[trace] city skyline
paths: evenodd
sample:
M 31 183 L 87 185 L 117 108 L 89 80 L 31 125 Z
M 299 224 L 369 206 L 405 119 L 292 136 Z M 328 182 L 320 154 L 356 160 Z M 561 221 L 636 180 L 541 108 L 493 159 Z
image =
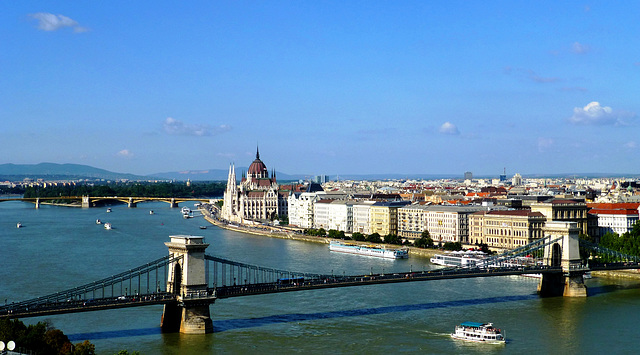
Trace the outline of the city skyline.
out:
M 84 164 L 111 171 L 144 175 L 170 171 L 218 169 L 247 165 L 254 159 L 256 144 L 268 168 L 291 174 L 462 174 L 469 170 L 476 176 L 499 175 L 506 166 L 508 175 L 566 173 L 633 173 L 640 162 L 637 131 L 640 56 L 637 35 L 640 26 L 634 17 L 640 5 L 633 2 L 509 2 L 471 3 L 454 1 L 445 3 L 413 2 L 233 3 L 197 1 L 184 6 L 162 1 L 152 3 L 67 4 L 32 1 L 7 3 L 0 17 L 4 37 L 0 62 L 4 85 L 0 86 L 0 117 L 5 127 L 0 133 L 4 155 L 0 163 L 33 164 L 44 162 Z

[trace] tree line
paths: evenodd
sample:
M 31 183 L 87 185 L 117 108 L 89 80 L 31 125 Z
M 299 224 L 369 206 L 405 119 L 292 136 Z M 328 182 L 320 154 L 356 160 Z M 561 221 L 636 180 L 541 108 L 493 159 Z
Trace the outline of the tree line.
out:
M 323 228 L 316 229 L 310 228 L 304 230 L 304 233 L 311 236 L 326 237 L 336 239 L 360 241 L 372 243 L 411 246 L 425 249 L 428 248 L 437 248 L 445 250 L 455 251 L 462 250 L 464 246 L 459 242 L 439 242 L 436 244 L 430 235 L 429 231 L 426 230 L 422 232 L 420 237 L 412 242 L 407 239 L 404 239 L 395 234 L 389 234 L 382 236 L 378 233 L 374 233 L 366 235 L 359 232 L 352 233 L 351 236 L 347 236 L 344 231 L 332 230 L 326 230 Z M 487 253 L 491 254 L 487 244 L 480 244 L 479 249 Z
M 127 182 L 129 183 L 107 183 L 98 185 L 94 184 L 72 184 L 42 187 L 44 186 L 35 186 L 27 187 L 24 192 L 24 198 L 47 197 L 90 196 L 107 196 L 136 197 L 140 196 L 149 197 L 201 198 L 202 197 L 218 197 L 222 196 L 226 187 L 226 183 L 222 182 L 211 182 L 193 183 L 189 186 L 184 183 L 168 183 L 170 182 L 155 183 Z

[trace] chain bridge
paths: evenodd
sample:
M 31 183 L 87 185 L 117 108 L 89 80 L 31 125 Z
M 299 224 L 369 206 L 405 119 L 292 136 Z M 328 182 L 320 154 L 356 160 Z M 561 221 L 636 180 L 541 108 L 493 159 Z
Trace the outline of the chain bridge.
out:
M 209 333 L 213 331 L 209 306 L 219 299 L 263 294 L 405 282 L 430 281 L 434 280 L 532 274 L 541 274 L 538 290 L 541 296 L 554 296 L 583 297 L 587 295 L 582 275 L 587 271 L 602 270 L 640 269 L 640 258 L 615 252 L 577 238 L 579 231 L 575 223 L 567 222 L 549 222 L 545 228 L 545 237 L 524 246 L 490 257 L 473 267 L 452 267 L 426 271 L 408 270 L 404 272 L 367 274 L 363 275 L 339 275 L 297 272 L 247 264 L 230 260 L 204 253 L 208 246 L 203 237 L 179 235 L 170 237 L 170 241 L 165 243 L 169 250 L 168 255 L 122 273 L 67 290 L 29 300 L 0 306 L 0 318 L 20 318 L 44 316 L 58 314 L 152 305 L 165 305 L 161 323 L 163 331 L 191 334 Z M 519 258 L 531 255 L 540 256 L 539 262 L 526 265 L 518 262 Z M 581 258 L 580 249 L 584 252 Z

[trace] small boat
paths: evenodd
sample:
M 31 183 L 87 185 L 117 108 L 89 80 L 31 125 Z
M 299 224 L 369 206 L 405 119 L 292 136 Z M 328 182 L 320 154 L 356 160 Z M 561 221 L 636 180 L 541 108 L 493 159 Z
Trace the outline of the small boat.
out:
M 104 223 L 104 228 L 107 230 L 111 230 L 112 228 L 112 227 L 111 223 Z
M 150 215 L 153 215 L 154 213 L 153 209 L 152 211 L 151 209 L 149 212 Z
M 506 340 L 503 333 L 500 329 L 494 327 L 492 323 L 464 322 L 455 327 L 454 333 L 450 334 L 452 338 L 467 341 L 491 344 L 505 344 Z
M 181 213 L 184 214 L 188 214 L 192 212 L 193 211 L 189 208 L 185 206 L 183 208 L 182 206 Z
M 16 226 L 17 228 L 21 228 L 22 226 L 22 225 L 19 221 Z
M 96 223 L 98 225 L 102 224 L 102 222 L 99 218 L 98 220 L 97 218 Z
M 205 230 L 203 229 L 207 229 L 207 226 L 200 226 L 199 228 Z
M 113 211 L 112 210 L 111 208 L 107 208 L 106 212 L 108 213 Z

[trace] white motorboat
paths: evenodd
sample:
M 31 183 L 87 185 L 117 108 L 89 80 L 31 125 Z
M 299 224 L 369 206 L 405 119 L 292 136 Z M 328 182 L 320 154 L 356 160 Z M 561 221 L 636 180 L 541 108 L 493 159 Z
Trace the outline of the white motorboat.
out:
M 450 334 L 452 338 L 467 341 L 491 344 L 506 344 L 506 339 L 501 329 L 495 328 L 492 323 L 464 322 L 455 327 L 454 333 Z
M 106 212 L 108 213 L 112 212 L 112 209 L 111 208 L 107 208 Z
M 152 211 L 151 209 L 149 212 L 150 215 L 153 215 L 154 213 L 153 209 Z
M 111 223 L 104 223 L 104 228 L 107 230 L 111 230 L 112 228 L 112 227 Z
M 21 228 L 22 226 L 22 225 L 19 221 L 16 226 L 17 228 Z
M 97 218 L 96 223 L 98 225 L 102 224 L 102 222 L 99 218 L 98 220 Z

